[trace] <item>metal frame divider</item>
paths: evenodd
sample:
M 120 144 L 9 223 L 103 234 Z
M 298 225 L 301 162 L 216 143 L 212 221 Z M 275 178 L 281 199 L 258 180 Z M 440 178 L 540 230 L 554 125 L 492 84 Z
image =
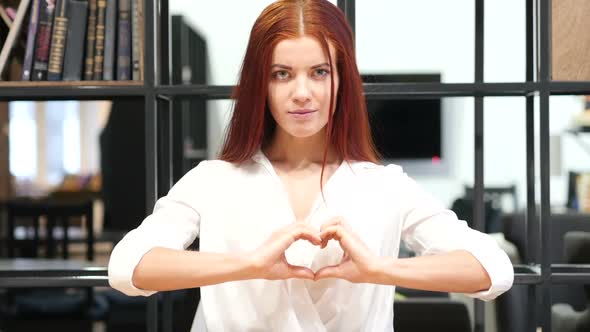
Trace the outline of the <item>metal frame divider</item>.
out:
M 540 25 L 540 47 L 539 54 L 540 58 L 539 75 L 539 80 L 541 84 L 540 95 L 540 191 L 541 198 L 540 207 L 541 238 L 540 245 L 540 250 L 542 254 L 540 258 L 542 282 L 541 287 L 541 296 L 543 305 L 541 315 L 541 325 L 543 331 L 551 331 L 551 247 L 550 236 L 551 232 L 550 207 L 550 197 L 549 168 L 550 164 L 549 147 L 549 98 L 550 92 L 548 84 L 551 79 L 550 63 L 551 56 L 550 52 L 551 42 L 551 0 L 541 0 L 539 17 Z
M 526 197 L 527 204 L 526 208 L 525 221 L 526 232 L 525 237 L 525 244 L 527 251 L 523 261 L 533 267 L 537 257 L 537 240 L 536 231 L 538 223 L 536 220 L 535 201 L 535 169 L 534 158 L 535 154 L 534 123 L 534 96 L 532 93 L 526 95 L 526 166 Z M 535 77 L 534 73 L 535 69 L 534 52 L 534 31 L 535 25 L 534 16 L 534 0 L 526 0 L 525 20 L 526 38 L 525 54 L 526 68 L 526 82 L 533 82 Z M 526 332 L 532 332 L 536 331 L 536 286 L 530 283 L 527 287 L 527 317 L 528 326 L 526 328 Z
M 484 184 L 484 111 L 483 96 L 474 96 L 474 171 L 473 218 L 474 229 L 485 232 Z M 483 83 L 484 79 L 484 0 L 476 0 L 475 3 L 475 66 L 474 71 L 475 75 L 474 80 L 475 83 Z M 484 303 L 479 300 L 474 300 L 474 332 L 483 332 L 485 328 L 485 310 Z
M 150 214 L 157 199 L 158 187 L 158 158 L 157 154 L 158 140 L 158 104 L 154 87 L 160 83 L 157 70 L 157 64 L 158 60 L 156 50 L 160 47 L 158 36 L 160 32 L 158 24 L 158 9 L 159 0 L 144 0 L 144 34 L 145 38 L 144 43 L 144 70 L 145 110 L 146 114 L 145 118 L 146 126 L 145 131 L 146 185 L 146 213 Z M 158 324 L 158 300 L 157 295 L 152 295 L 148 301 L 147 307 L 146 324 L 148 332 L 156 332 Z

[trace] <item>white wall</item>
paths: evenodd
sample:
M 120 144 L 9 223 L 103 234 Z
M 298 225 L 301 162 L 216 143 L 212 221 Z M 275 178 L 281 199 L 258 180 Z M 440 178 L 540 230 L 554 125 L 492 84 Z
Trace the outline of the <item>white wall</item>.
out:
M 470 0 L 441 1 L 433 0 L 373 0 L 356 2 L 356 32 L 358 64 L 362 73 L 440 72 L 445 83 L 474 82 L 474 2 Z M 206 37 L 210 65 L 209 84 L 235 85 L 252 23 L 270 0 L 236 0 L 198 1 L 171 0 L 170 13 L 184 15 L 193 27 Z M 525 201 L 525 98 L 513 97 L 509 98 L 486 98 L 484 102 L 485 112 L 485 183 L 490 186 L 517 183 L 521 207 Z M 525 0 L 496 0 L 485 3 L 485 81 L 490 82 L 521 82 L 525 80 Z M 473 184 L 473 98 L 444 98 L 443 103 L 443 148 L 450 171 L 442 177 L 434 169 L 431 175 L 415 175 L 416 179 L 428 190 L 448 205 L 462 193 L 463 184 Z M 568 126 L 572 115 L 581 110 L 580 97 L 565 96 L 551 98 L 551 132 L 558 135 Z M 231 107 L 230 101 L 211 101 L 209 111 L 209 143 L 211 147 L 210 157 L 215 157 Z M 590 163 L 570 136 L 563 139 L 564 171 L 570 168 L 582 168 Z M 552 178 L 552 203 L 557 204 L 565 202 L 565 186 L 563 177 Z

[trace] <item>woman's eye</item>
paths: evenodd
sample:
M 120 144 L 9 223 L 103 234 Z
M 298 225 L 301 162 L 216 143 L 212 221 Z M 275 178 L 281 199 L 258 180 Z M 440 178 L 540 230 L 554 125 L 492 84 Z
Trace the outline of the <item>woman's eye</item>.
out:
M 289 77 L 289 73 L 286 71 L 278 71 L 273 73 L 274 78 L 275 78 L 279 80 L 284 80 L 288 78 Z
M 316 69 L 314 72 L 315 76 L 319 77 L 323 77 L 329 75 L 329 71 L 325 69 Z

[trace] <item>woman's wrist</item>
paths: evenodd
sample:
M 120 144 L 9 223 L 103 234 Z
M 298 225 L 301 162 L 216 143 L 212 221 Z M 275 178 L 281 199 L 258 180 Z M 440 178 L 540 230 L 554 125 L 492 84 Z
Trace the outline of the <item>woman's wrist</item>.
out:
M 370 283 L 389 285 L 395 285 L 395 275 L 394 275 L 397 258 L 391 257 L 378 257 L 376 261 L 372 265 L 371 272 L 369 273 Z
M 255 256 L 250 253 L 243 253 L 236 256 L 238 262 L 238 266 L 240 266 L 240 271 L 242 271 L 243 278 L 244 280 L 253 279 L 259 279 L 261 275 L 260 272 L 262 269 L 262 262 L 259 262 L 255 257 Z

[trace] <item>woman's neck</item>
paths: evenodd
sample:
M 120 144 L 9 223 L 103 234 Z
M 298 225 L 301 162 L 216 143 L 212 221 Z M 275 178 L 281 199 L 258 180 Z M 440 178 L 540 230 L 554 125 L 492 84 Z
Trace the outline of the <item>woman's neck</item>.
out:
M 290 135 L 282 130 L 277 129 L 272 140 L 264 150 L 264 152 L 270 161 L 283 163 L 295 168 L 305 167 L 311 164 L 321 164 L 323 160 L 326 143 L 325 135 L 325 129 L 312 136 L 304 138 L 298 138 Z M 329 148 L 326 163 L 338 163 L 339 159 L 333 148 Z

